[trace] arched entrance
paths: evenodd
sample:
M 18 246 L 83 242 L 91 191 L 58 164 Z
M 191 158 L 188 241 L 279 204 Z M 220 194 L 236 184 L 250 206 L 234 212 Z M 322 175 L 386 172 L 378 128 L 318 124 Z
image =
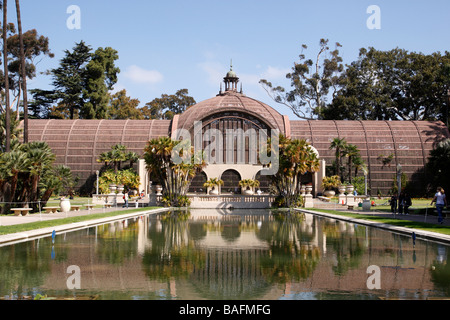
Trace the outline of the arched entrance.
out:
M 231 169 L 224 171 L 221 177 L 221 181 L 222 179 L 224 183 L 221 189 L 223 193 L 229 193 L 240 194 L 241 190 L 239 186 L 239 182 L 241 179 L 241 175 L 236 170 Z
M 194 177 L 192 181 L 188 192 L 191 193 L 206 194 L 206 188 L 203 187 L 203 184 L 207 181 L 207 177 L 206 173 L 202 171 Z
M 263 193 L 268 194 L 270 190 L 270 186 L 271 182 L 270 176 L 266 175 L 261 175 L 261 171 L 259 171 L 254 178 L 260 182 L 260 184 L 259 188 Z

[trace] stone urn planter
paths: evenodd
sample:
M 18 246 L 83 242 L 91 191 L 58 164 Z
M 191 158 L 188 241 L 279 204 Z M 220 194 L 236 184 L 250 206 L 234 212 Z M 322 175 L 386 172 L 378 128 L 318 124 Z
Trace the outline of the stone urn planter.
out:
M 351 195 L 352 195 L 354 190 L 354 186 L 352 185 L 347 185 L 346 188 L 346 192 Z
M 212 188 L 209 192 L 210 195 L 218 195 L 219 193 L 218 189 L 216 187 L 212 187 Z
M 69 199 L 61 198 L 60 202 L 60 206 L 61 212 L 69 212 L 71 209 L 71 204 Z
M 313 187 L 309 185 L 307 185 L 306 188 L 306 194 L 309 195 L 312 193 L 313 189 Z
M 250 189 L 247 189 L 243 191 L 244 195 L 253 195 L 254 193 L 254 191 L 253 190 L 249 188 Z
M 344 194 L 346 190 L 346 186 L 342 185 L 341 184 L 338 188 L 338 190 L 340 194 Z
M 109 188 L 111 192 L 111 193 L 115 193 L 117 189 L 117 185 L 113 184 L 111 184 L 110 186 L 109 184 Z
M 305 195 L 306 191 L 306 186 L 304 185 L 302 185 L 300 190 L 301 194 L 301 195 Z
M 119 194 L 123 194 L 124 189 L 124 185 L 118 185 L 117 188 L 117 190 Z
M 333 190 L 325 190 L 327 191 L 323 191 L 325 192 L 323 193 L 325 197 L 329 198 L 333 198 L 331 197 L 335 196 L 335 191 Z
M 362 210 L 366 212 L 371 210 L 371 201 L 366 199 L 364 200 L 363 201 L 362 206 Z
M 159 195 L 163 195 L 162 194 L 163 187 L 160 185 L 156 185 L 155 187 L 156 195 L 161 196 Z

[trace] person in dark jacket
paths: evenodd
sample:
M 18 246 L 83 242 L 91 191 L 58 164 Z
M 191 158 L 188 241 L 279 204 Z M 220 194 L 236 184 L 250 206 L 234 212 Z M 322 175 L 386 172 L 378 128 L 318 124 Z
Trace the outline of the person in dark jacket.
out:
M 390 198 L 391 211 L 394 215 L 397 211 L 397 197 L 396 195 L 392 195 L 391 200 Z

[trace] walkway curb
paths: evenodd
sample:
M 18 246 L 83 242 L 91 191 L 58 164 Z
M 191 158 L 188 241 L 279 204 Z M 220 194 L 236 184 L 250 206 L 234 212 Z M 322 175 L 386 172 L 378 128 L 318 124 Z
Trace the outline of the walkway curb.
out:
M 170 208 L 161 208 L 157 209 L 150 209 L 147 211 L 143 211 L 120 215 L 97 219 L 89 220 L 86 221 L 50 227 L 40 229 L 36 229 L 23 232 L 9 234 L 0 236 L 0 246 L 9 245 L 22 242 L 28 241 L 39 238 L 47 237 L 52 235 L 53 231 L 55 231 L 57 235 L 65 233 L 79 230 L 120 220 L 133 218 L 133 217 L 164 212 L 170 210 Z
M 301 209 L 293 209 L 295 210 L 315 215 L 353 223 L 372 227 L 389 231 L 395 233 L 410 236 L 414 233 L 416 234 L 416 239 L 430 240 L 447 244 L 450 244 L 450 236 L 448 235 L 418 229 L 414 229 L 403 227 L 395 226 L 388 224 L 375 222 L 367 220 L 363 218 L 359 219 L 338 215 L 309 210 Z

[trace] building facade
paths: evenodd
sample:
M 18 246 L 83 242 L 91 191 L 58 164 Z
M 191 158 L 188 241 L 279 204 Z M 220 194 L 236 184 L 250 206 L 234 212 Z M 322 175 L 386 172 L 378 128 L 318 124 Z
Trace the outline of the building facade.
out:
M 142 155 L 147 142 L 151 139 L 166 136 L 176 139 L 190 139 L 195 148 L 203 149 L 207 155 L 208 166 L 193 180 L 190 192 L 204 193 L 203 182 L 210 178 L 221 178 L 224 182 L 222 192 L 237 192 L 240 179 L 258 179 L 261 183 L 261 189 L 268 192 L 268 177 L 262 173 L 265 167 L 260 157 L 261 153 L 260 142 L 276 132 L 294 139 L 304 139 L 309 142 L 319 156 L 321 163 L 321 170 L 315 174 L 305 175 L 303 183 L 312 183 L 315 195 L 321 191 L 321 182 L 326 173 L 325 166 L 331 166 L 334 160 L 334 151 L 330 149 L 330 143 L 335 138 L 345 138 L 348 143 L 356 145 L 368 168 L 367 182 L 373 195 L 379 191 L 385 195 L 391 188 L 399 165 L 410 180 L 419 179 L 431 151 L 437 143 L 450 137 L 448 129 L 442 122 L 412 121 L 362 121 L 292 120 L 267 104 L 246 96 L 238 87 L 239 79 L 231 69 L 224 79 L 225 88 L 215 97 L 198 103 L 171 120 L 29 120 L 29 141 L 46 141 L 57 156 L 56 163 L 70 167 L 74 175 L 79 177 L 79 187 L 89 194 L 94 190 L 96 171 L 101 169 L 102 165 L 96 161 L 103 152 L 111 150 L 111 146 L 119 143 L 126 146 L 128 150 Z M 141 179 L 141 190 L 150 191 L 150 179 L 146 173 L 144 161 L 140 160 L 137 166 Z M 382 161 L 383 157 L 393 159 L 388 164 Z

